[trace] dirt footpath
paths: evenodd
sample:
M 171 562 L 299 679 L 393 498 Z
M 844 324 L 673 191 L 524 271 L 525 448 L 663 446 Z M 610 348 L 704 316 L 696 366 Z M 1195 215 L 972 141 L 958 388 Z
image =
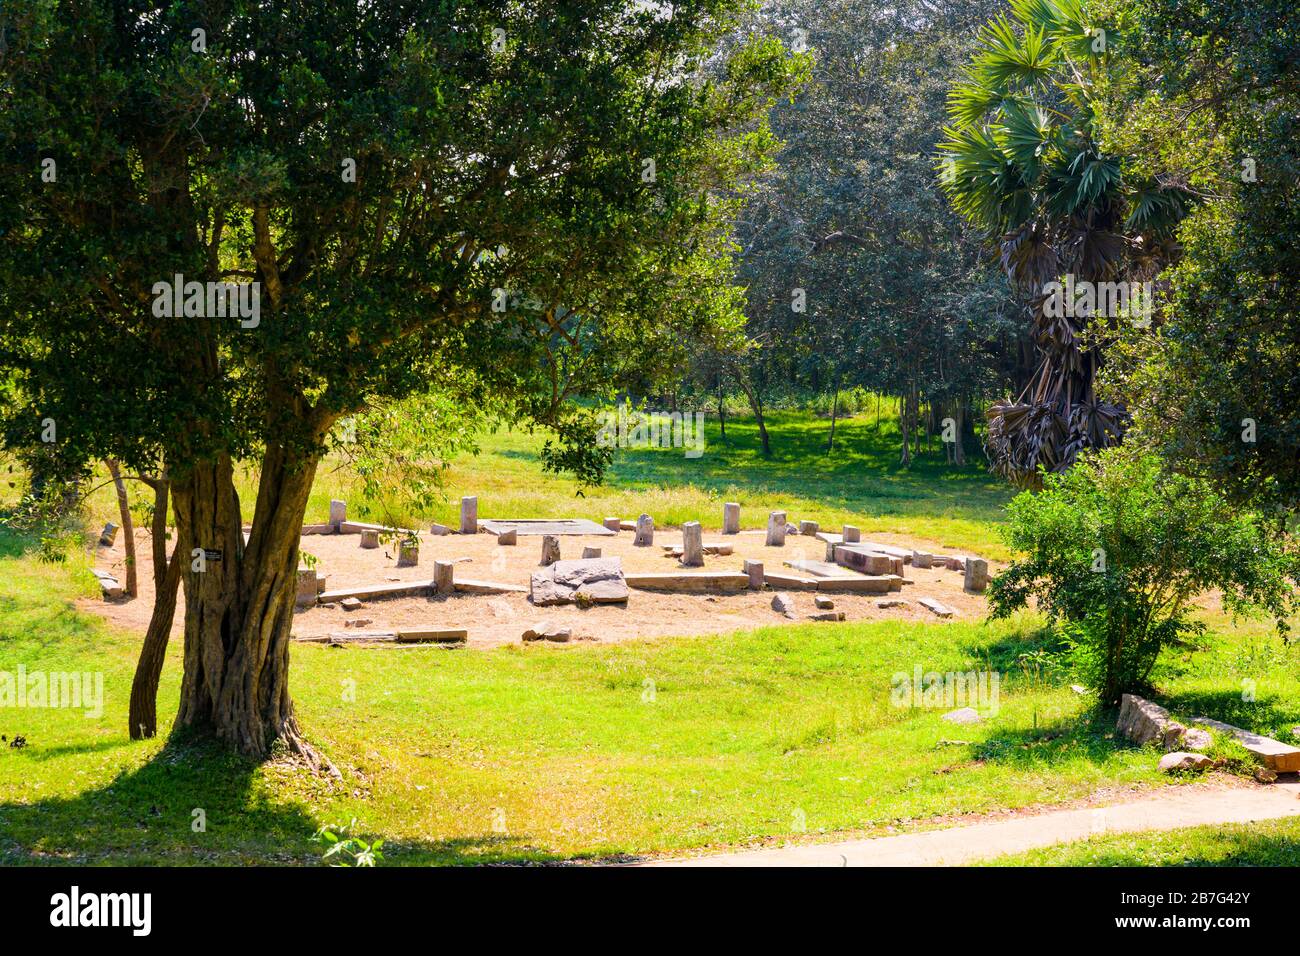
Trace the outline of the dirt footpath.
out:
M 294 634 L 304 636 L 344 630 L 344 622 L 367 618 L 366 630 L 419 626 L 468 629 L 470 646 L 484 648 L 520 641 L 523 630 L 543 621 L 571 629 L 574 641 L 616 642 L 638 638 L 718 633 L 791 622 L 771 608 L 772 590 L 725 593 L 681 594 L 633 589 L 627 605 L 532 607 L 526 594 L 481 595 L 460 593 L 444 598 L 423 596 L 368 600 L 355 612 L 317 607 L 296 612 Z M 541 555 L 541 536 L 519 536 L 517 546 L 499 546 L 492 534 L 434 536 L 422 531 L 418 567 L 397 568 L 395 548 L 361 549 L 361 535 L 307 535 L 302 538 L 302 550 L 315 556 L 331 590 L 357 585 L 432 579 L 434 560 L 469 559 L 456 564 L 455 578 L 488 581 L 527 587 Z M 738 535 L 722 535 L 718 529 L 704 532 L 705 544 L 724 543 L 734 546 L 732 555 L 706 555 L 704 569 L 685 569 L 660 546 L 682 544 L 679 529 L 656 530 L 653 547 L 635 547 L 631 530 L 612 536 L 561 536 L 561 558 L 581 558 L 584 546 L 600 548 L 603 556 L 619 556 L 626 572 L 668 572 L 678 570 L 742 571 L 745 558 L 763 561 L 767 571 L 799 575 L 782 563 L 791 560 L 824 560 L 825 543 L 811 536 L 789 535 L 783 547 L 766 547 L 764 530 L 744 530 Z M 917 569 L 907 566 L 903 591 L 886 595 L 829 594 L 848 620 L 916 620 L 934 623 L 941 620 L 917 604 L 919 597 L 933 597 L 957 611 L 954 620 L 978 620 L 986 613 L 984 597 L 963 592 L 963 573 L 944 569 Z M 138 600 L 113 602 L 87 599 L 80 605 L 122 627 L 143 633 L 153 604 L 150 538 L 141 530 L 137 534 L 140 593 Z M 864 540 L 941 553 L 954 553 L 938 544 L 886 534 L 863 534 Z M 99 548 L 96 566 L 124 578 L 124 547 L 121 533 L 113 549 Z M 815 613 L 812 591 L 791 591 L 799 621 Z M 905 607 L 879 609 L 875 603 L 882 597 L 908 600 Z M 179 633 L 183 619 L 183 593 L 172 633 Z
M 1116 833 L 1164 831 L 1204 825 L 1237 824 L 1300 815 L 1300 782 L 1291 773 L 1271 786 L 1197 785 L 1164 787 L 1130 801 L 1083 808 L 1062 809 L 929 831 L 877 838 L 713 854 L 686 859 L 652 861 L 639 865 L 753 867 L 776 866 L 927 866 L 954 865 Z

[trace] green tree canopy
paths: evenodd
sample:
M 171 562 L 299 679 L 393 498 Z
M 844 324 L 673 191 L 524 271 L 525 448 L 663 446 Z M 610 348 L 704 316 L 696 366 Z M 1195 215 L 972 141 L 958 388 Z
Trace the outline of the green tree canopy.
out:
M 1126 424 L 1123 407 L 1097 397 L 1094 384 L 1105 344 L 1121 317 L 1090 310 L 1082 314 L 1051 314 L 1048 285 L 1065 277 L 1088 283 L 1151 280 L 1178 254 L 1173 232 L 1194 197 L 1181 185 L 1128 172 L 1123 156 L 1103 149 L 1096 130 L 1098 88 L 1126 39 L 1122 20 L 1096 15 L 1080 0 L 1010 0 L 1010 15 L 998 15 L 981 30 L 979 49 L 949 96 L 947 138 L 939 149 L 944 186 L 953 206 L 995 243 L 1011 285 L 1031 307 L 1031 335 L 1042 357 L 1037 370 L 1018 398 L 997 403 L 990 410 L 989 451 L 996 471 L 1019 484 L 1035 485 L 1042 467 L 1052 471 L 1066 469 L 1082 449 L 1106 446 L 1119 438 Z
M 244 752 L 260 756 L 278 738 L 308 754 L 294 720 L 286 677 L 298 535 L 313 475 L 337 422 L 378 400 L 428 392 L 554 428 L 554 461 L 595 478 L 592 431 L 566 400 L 616 384 L 622 374 L 668 365 L 693 336 L 738 324 L 737 294 L 730 284 L 728 216 L 746 176 L 761 168 L 772 145 L 762 114 L 792 76 L 785 49 L 768 40 L 734 46 L 720 65 L 715 50 L 737 21 L 733 2 L 714 0 L 660 6 L 605 2 L 523 5 L 414 2 L 91 2 L 70 6 L 39 0 L 6 0 L 0 20 L 0 376 L 13 375 L 3 426 L 8 443 L 39 447 L 52 420 L 58 458 L 69 466 L 108 455 L 135 469 L 164 467 L 173 485 L 179 549 L 209 556 L 186 571 L 185 670 L 177 726 L 206 727 Z M 211 295 L 169 315 L 160 288 L 177 276 L 187 283 L 258 283 L 258 314 L 216 315 Z M 254 464 L 260 480 L 248 535 L 232 477 L 237 461 Z

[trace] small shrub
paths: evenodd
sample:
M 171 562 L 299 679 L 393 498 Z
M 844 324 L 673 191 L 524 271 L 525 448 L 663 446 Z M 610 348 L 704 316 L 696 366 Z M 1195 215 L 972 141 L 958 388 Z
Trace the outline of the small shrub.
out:
M 1296 604 L 1289 580 L 1300 579 L 1300 564 L 1277 535 L 1275 526 L 1250 513 L 1241 513 L 1203 481 L 1166 472 L 1157 458 L 1129 448 L 1114 448 L 1082 457 L 1069 472 L 1045 476 L 1042 491 L 1021 493 L 1009 505 L 1005 539 L 1018 558 L 990 584 L 989 598 L 994 617 L 1003 617 L 1028 605 L 1031 597 L 1060 630 L 1071 649 L 1075 665 L 1105 703 L 1114 704 L 1125 691 L 1144 691 L 1161 650 L 1199 632 L 1204 626 L 1188 617 L 1192 600 L 1204 590 L 1220 589 L 1225 607 L 1234 613 L 1268 612 L 1285 635 L 1285 617 Z

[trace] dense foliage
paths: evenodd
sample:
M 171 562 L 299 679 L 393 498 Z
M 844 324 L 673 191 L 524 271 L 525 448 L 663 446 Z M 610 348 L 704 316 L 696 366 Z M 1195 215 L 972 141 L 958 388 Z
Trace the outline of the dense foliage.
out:
M 1085 449 L 1104 447 L 1118 440 L 1126 426 L 1123 406 L 1097 397 L 1094 386 L 1107 338 L 1122 324 L 1150 325 L 1138 316 L 1088 306 L 1076 314 L 1052 312 L 1049 285 L 1068 276 L 1071 284 L 1151 280 L 1178 254 L 1174 231 L 1194 197 L 1179 183 L 1131 173 L 1120 156 L 1102 147 L 1096 130 L 1096 89 L 1113 61 L 1121 57 L 1125 34 L 1119 21 L 1093 16 L 1081 0 L 1011 0 L 1009 17 L 1001 13 L 981 30 L 979 49 L 949 97 L 947 138 L 941 146 L 944 187 L 954 206 L 995 244 L 1009 281 L 1030 307 L 1033 340 L 1041 357 L 1038 368 L 1018 398 L 991 406 L 988 448 L 995 470 L 1019 484 L 1034 485 L 1041 469 L 1062 471 Z
M 1123 67 L 1111 73 L 1106 94 L 1105 138 L 1130 155 L 1141 174 L 1186 185 L 1206 200 L 1179 233 L 1185 256 L 1171 272 L 1165 323 L 1156 339 L 1130 343 L 1115 374 L 1114 392 L 1132 406 L 1135 429 L 1178 469 L 1210 478 L 1237 502 L 1293 515 L 1300 503 L 1300 279 L 1300 7 L 1283 0 L 1215 0 L 1194 4 L 1168 0 L 1126 0 L 1115 5 L 1132 18 L 1134 43 Z
M 0 423 L 8 445 L 41 449 L 70 471 L 103 456 L 171 477 L 179 554 L 213 555 L 186 568 L 185 680 L 178 725 L 209 725 L 245 752 L 262 755 L 276 736 L 298 743 L 286 681 L 298 531 L 315 470 L 341 420 L 412 395 L 434 393 L 443 412 L 466 406 L 554 428 L 551 463 L 599 478 L 594 425 L 570 400 L 674 367 L 695 337 L 724 337 L 740 323 L 740 292 L 731 284 L 731 217 L 747 177 L 763 168 L 772 145 L 763 114 L 794 77 L 782 45 L 760 38 L 716 52 L 738 23 L 735 2 L 704 0 L 665 7 L 596 2 L 533 5 L 315 2 L 5 2 L 0 14 L 0 373 L 6 392 Z M 250 530 L 231 477 L 236 463 L 252 463 L 260 477 Z M 236 317 L 204 288 L 235 282 L 244 306 Z
M 1018 557 L 989 587 L 989 600 L 995 616 L 1004 617 L 1034 601 L 1071 643 L 1081 672 L 1105 703 L 1114 703 L 1125 691 L 1144 690 L 1161 650 L 1187 640 L 1204 628 L 1192 615 L 1192 600 L 1204 592 L 1217 589 L 1226 609 L 1243 614 L 1259 608 L 1274 616 L 1281 630 L 1295 603 L 1291 583 L 1300 579 L 1300 563 L 1253 514 L 1241 512 L 1202 480 L 1166 473 L 1157 459 L 1125 447 L 1084 454 L 1067 473 L 1045 475 L 1042 491 L 1020 493 L 1009 506 L 1005 538 Z

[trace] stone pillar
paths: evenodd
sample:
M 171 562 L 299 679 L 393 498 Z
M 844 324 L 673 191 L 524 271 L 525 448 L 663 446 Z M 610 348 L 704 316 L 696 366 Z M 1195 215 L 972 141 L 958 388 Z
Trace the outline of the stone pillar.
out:
M 598 547 L 583 546 L 582 559 L 593 559 L 602 557 L 602 549 Z
M 682 526 L 683 540 L 683 551 L 681 562 L 684 566 L 693 567 L 704 566 L 702 539 L 702 528 L 699 522 L 687 522 Z
M 749 579 L 748 587 L 755 590 L 762 589 L 764 582 L 764 565 L 761 561 L 745 559 L 744 564 L 744 571 L 748 575 Z
M 461 498 L 460 521 L 460 534 L 476 534 L 478 529 L 477 520 L 477 497 L 467 496 Z
M 329 522 L 336 534 L 341 530 L 341 526 L 347 519 L 347 510 L 345 501 L 335 499 L 330 501 L 329 516 Z
M 296 606 L 301 607 L 307 607 L 314 606 L 317 602 L 319 591 L 315 569 L 300 567 L 297 572 Z
M 408 567 L 418 565 L 418 556 L 419 546 L 418 539 L 401 539 L 398 544 L 398 552 L 397 567 Z
M 638 519 L 634 546 L 638 546 L 645 547 L 652 546 L 654 534 L 654 523 L 651 516 L 643 513 Z
M 435 592 L 439 595 L 449 595 L 454 593 L 454 562 L 435 561 L 433 566 L 434 574 L 434 584 Z
M 360 536 L 360 547 L 364 549 L 376 549 L 379 545 L 379 534 L 378 530 L 372 529 L 363 529 Z
M 964 586 L 967 591 L 978 593 L 983 593 L 989 582 L 988 562 L 984 559 L 973 557 L 967 557 L 965 564 L 965 575 Z
M 542 566 L 548 566 L 561 559 L 559 537 L 555 535 L 544 535 L 542 539 L 542 550 L 540 564 Z
M 861 539 L 860 529 L 855 526 L 845 524 L 843 528 L 842 538 L 844 543 L 859 543 Z
M 622 522 L 621 519 L 615 516 L 606 516 L 603 523 L 605 528 L 616 532 L 620 531 Z
M 723 534 L 738 534 L 740 530 L 740 504 L 733 502 L 724 503 L 723 522 Z
M 785 511 L 772 511 L 769 516 L 766 540 L 766 546 L 783 546 L 785 542 L 787 519 Z
M 799 527 L 800 535 L 815 536 L 819 531 L 819 526 L 818 522 L 809 520 L 801 520 Z

